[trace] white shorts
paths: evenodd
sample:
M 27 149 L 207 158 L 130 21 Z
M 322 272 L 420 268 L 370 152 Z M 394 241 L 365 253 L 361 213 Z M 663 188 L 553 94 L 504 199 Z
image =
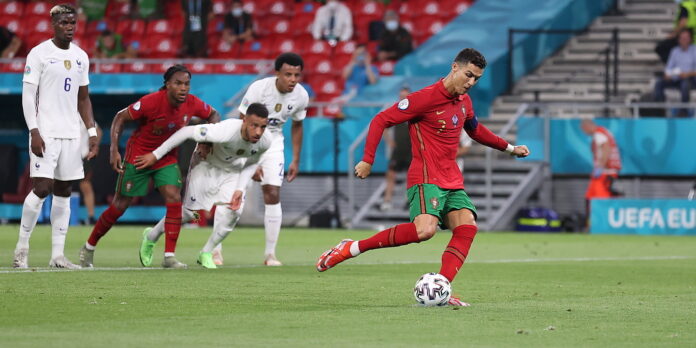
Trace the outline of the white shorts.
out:
M 261 156 L 259 163 L 259 167 L 261 167 L 263 171 L 263 177 L 261 181 L 261 185 L 282 186 L 284 175 L 284 160 L 285 160 L 283 148 L 283 143 L 274 141 L 268 151 Z
M 231 173 L 209 164 L 208 162 L 203 161 L 191 169 L 188 175 L 184 200 L 184 207 L 189 210 L 211 210 L 216 203 L 230 202 L 237 186 L 238 173 Z M 244 203 L 244 196 L 242 199 L 242 210 Z
M 43 153 L 43 157 L 37 157 L 31 150 L 31 138 L 29 151 L 30 159 L 30 177 L 39 177 L 53 179 L 63 181 L 71 181 L 83 179 L 84 175 L 81 152 L 81 144 L 80 139 L 67 139 L 44 137 L 45 149 Z

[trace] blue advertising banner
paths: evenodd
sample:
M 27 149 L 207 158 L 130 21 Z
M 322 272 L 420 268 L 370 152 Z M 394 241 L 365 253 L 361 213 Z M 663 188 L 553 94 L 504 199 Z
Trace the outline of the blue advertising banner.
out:
M 696 235 L 696 200 L 671 199 L 597 199 L 591 202 L 590 227 L 590 233 L 597 234 L 628 234 L 651 235 Z

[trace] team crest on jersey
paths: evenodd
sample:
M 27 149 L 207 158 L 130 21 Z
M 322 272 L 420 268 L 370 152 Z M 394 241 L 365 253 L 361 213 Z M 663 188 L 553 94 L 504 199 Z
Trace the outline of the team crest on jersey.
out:
M 274 108 L 275 112 L 280 112 L 282 109 L 282 104 L 278 103 L 279 104 L 276 104 Z
M 24 73 L 25 75 L 29 75 L 31 73 L 31 69 L 30 66 L 27 65 L 25 68 Z
M 70 70 L 72 66 L 70 60 L 64 60 L 64 67 L 68 70 Z
M 236 153 L 236 155 L 240 156 L 244 154 L 245 150 L 243 149 L 239 149 Z
M 434 197 L 430 199 L 430 203 L 433 209 L 437 209 L 439 205 L 439 202 L 437 198 L 435 197 Z
M 452 117 L 452 122 L 455 127 L 457 126 L 459 120 L 456 114 L 453 116 Z
M 409 101 L 407 98 L 403 98 L 398 104 L 398 109 L 402 110 L 406 110 L 409 106 Z

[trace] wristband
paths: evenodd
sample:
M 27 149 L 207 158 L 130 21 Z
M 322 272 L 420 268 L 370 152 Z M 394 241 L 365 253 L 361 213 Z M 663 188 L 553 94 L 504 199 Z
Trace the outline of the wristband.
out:
M 95 137 L 97 136 L 97 132 L 95 127 L 90 127 L 92 128 L 87 129 L 87 134 L 88 132 L 89 137 Z
M 511 145 L 513 144 L 508 144 L 506 150 L 505 148 L 505 152 L 507 152 L 511 154 L 514 152 L 515 146 Z

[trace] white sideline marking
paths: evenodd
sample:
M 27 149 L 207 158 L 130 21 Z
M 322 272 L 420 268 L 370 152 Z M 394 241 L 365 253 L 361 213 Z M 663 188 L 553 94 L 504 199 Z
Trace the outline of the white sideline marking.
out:
M 539 258 L 517 259 L 479 260 L 471 260 L 466 263 L 492 264 L 503 263 L 531 263 L 554 262 L 582 262 L 605 261 L 639 261 L 662 260 L 676 260 L 695 259 L 696 257 L 688 256 L 646 256 L 642 257 L 597 257 L 567 258 Z M 32 267 L 28 269 L 17 269 L 10 267 L 0 267 L 0 274 L 23 273 L 71 272 L 72 271 L 140 271 L 165 270 L 165 268 L 159 267 L 100 267 L 75 270 L 57 269 L 45 267 Z M 378 265 L 423 264 L 439 264 L 439 262 L 415 261 L 395 261 L 393 262 L 378 262 L 356 263 L 352 265 Z M 260 264 L 256 265 L 230 265 L 220 267 L 224 269 L 261 268 L 266 266 Z M 314 267 L 314 264 L 304 263 L 298 263 L 296 264 L 285 264 L 285 266 L 309 266 Z M 191 269 L 204 269 L 195 266 Z

